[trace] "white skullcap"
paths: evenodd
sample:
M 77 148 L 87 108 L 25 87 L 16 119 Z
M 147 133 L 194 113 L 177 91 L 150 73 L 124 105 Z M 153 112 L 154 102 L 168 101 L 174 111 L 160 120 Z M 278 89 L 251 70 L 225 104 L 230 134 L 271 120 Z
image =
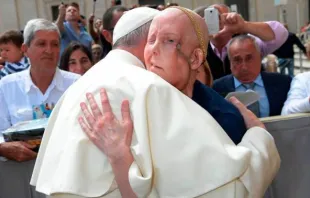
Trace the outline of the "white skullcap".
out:
M 115 44 L 119 39 L 133 31 L 152 20 L 160 11 L 151 8 L 145 7 L 138 7 L 140 8 L 135 8 L 129 11 L 125 12 L 121 18 L 120 18 L 115 27 L 113 33 L 113 44 Z

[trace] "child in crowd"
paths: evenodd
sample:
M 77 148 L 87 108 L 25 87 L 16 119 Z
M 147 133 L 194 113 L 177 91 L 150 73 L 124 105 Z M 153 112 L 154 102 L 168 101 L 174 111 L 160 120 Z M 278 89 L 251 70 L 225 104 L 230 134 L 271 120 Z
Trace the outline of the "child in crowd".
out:
M 24 51 L 23 53 L 22 45 L 24 41 L 23 36 L 20 31 L 11 30 L 4 33 L 0 36 L 0 56 L 3 60 L 4 61 L 3 68 L 0 68 L 0 79 L 7 75 L 18 72 L 22 71 L 28 68 L 30 65 L 28 58 L 24 56 Z

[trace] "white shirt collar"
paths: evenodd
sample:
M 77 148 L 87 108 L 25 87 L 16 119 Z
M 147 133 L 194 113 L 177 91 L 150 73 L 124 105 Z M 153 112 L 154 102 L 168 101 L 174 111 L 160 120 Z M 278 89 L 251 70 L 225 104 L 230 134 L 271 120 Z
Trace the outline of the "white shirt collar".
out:
M 260 73 L 254 81 L 255 84 L 260 86 L 263 87 L 264 87 L 264 84 Z M 237 88 L 243 84 L 244 83 L 241 83 L 236 77 L 232 77 L 234 78 L 234 82 L 235 88 Z
M 49 87 L 55 87 L 61 91 L 65 91 L 64 83 L 63 80 L 62 75 L 59 68 L 57 66 L 56 71 L 54 77 Z M 30 67 L 27 71 L 27 72 L 24 85 L 25 85 L 25 90 L 27 94 L 30 91 L 31 87 L 37 87 L 33 82 L 30 73 Z

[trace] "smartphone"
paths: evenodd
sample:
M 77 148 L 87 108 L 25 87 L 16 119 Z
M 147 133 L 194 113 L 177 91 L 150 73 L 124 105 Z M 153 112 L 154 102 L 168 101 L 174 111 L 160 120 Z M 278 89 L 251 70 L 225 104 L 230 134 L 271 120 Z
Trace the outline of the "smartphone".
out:
M 218 33 L 220 29 L 219 12 L 216 8 L 212 7 L 211 7 L 204 10 L 204 15 L 205 21 L 208 27 L 209 35 L 214 35 Z

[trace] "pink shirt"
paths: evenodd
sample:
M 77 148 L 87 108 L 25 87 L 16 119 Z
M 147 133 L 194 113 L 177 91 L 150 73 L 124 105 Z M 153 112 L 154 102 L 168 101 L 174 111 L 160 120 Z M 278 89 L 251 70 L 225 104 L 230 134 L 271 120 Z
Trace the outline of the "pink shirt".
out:
M 275 35 L 275 39 L 274 39 L 270 41 L 264 41 L 257 37 L 252 35 L 255 39 L 261 51 L 261 53 L 262 57 L 263 57 L 274 52 L 277 49 L 282 46 L 287 39 L 288 37 L 288 32 L 286 28 L 279 22 L 275 21 L 267 21 L 269 22 L 265 22 L 269 25 L 273 31 Z M 212 48 L 215 53 L 223 62 L 227 55 L 227 46 L 229 42 L 227 44 L 222 50 L 222 51 L 221 55 L 220 53 L 216 47 L 210 41 L 210 44 Z

